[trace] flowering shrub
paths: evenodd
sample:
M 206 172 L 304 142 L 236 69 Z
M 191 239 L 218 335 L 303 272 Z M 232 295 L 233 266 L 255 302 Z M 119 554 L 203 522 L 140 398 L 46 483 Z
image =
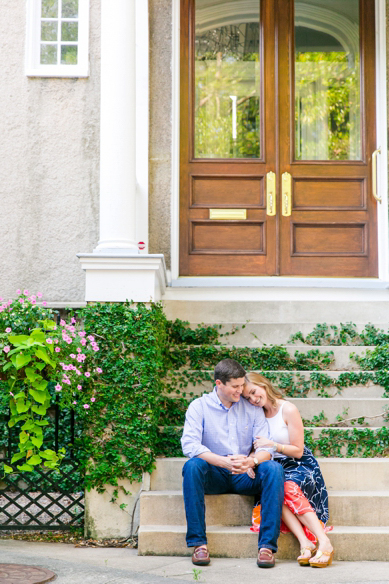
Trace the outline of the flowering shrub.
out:
M 0 307 L 0 377 L 2 389 L 9 392 L 10 419 L 8 423 L 9 427 L 20 425 L 18 450 L 11 459 L 11 464 L 19 462 L 16 466 L 19 471 L 32 471 L 37 464 L 53 469 L 58 466 L 65 453 L 63 448 L 57 452 L 44 447 L 44 428 L 50 424 L 46 413 L 58 394 L 60 407 L 68 407 L 86 412 L 95 404 L 95 394 L 102 369 L 96 365 L 96 354 L 100 349 L 93 335 L 82 330 L 73 316 L 68 324 L 62 318 L 58 325 L 54 319 L 55 314 L 47 308 L 44 301 L 40 307 L 37 303 L 37 298 L 43 297 L 40 293 L 30 296 L 28 290 L 18 291 L 18 296 L 14 301 L 3 302 Z M 15 468 L 4 464 L 5 473 L 14 472 Z M 55 390 L 50 392 L 50 386 Z

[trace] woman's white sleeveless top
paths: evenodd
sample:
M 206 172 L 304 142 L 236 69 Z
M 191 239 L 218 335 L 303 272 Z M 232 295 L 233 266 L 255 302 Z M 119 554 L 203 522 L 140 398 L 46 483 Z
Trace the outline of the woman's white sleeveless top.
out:
M 269 426 L 271 435 L 273 440 L 278 443 L 288 445 L 290 444 L 288 427 L 284 421 L 282 413 L 285 402 L 283 402 L 279 410 L 275 416 L 270 418 L 266 418 Z M 285 455 L 275 452 L 274 455 L 275 458 L 280 457 L 285 457 Z

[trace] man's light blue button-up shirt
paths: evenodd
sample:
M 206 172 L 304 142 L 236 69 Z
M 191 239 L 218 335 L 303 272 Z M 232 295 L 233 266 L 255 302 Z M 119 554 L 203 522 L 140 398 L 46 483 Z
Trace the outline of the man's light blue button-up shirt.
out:
M 209 451 L 222 456 L 237 454 L 248 456 L 252 450 L 254 438 L 259 435 L 271 439 L 270 431 L 262 408 L 251 405 L 248 401 L 241 397 L 239 402 L 233 403 L 230 408 L 225 407 L 220 400 L 215 389 L 211 394 L 205 394 L 191 403 L 187 411 L 183 434 L 181 441 L 183 452 L 185 456 L 192 458 Z M 259 448 L 256 452 L 263 450 L 269 452 L 273 456 L 272 448 Z

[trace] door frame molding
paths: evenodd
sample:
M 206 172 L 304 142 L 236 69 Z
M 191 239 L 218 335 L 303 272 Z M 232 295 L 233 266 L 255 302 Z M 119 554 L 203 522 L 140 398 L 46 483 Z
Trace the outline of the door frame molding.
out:
M 179 277 L 179 195 L 180 149 L 180 0 L 172 0 L 172 130 L 171 205 L 171 270 L 168 274 L 169 285 L 174 287 L 221 286 L 288 287 L 369 288 L 389 288 L 389 233 L 388 210 L 388 161 L 387 126 L 387 89 L 386 66 L 386 4 L 380 0 L 375 0 L 376 88 L 376 124 L 377 148 L 381 148 L 381 154 L 378 158 L 377 182 L 378 192 L 382 198 L 382 204 L 377 204 L 378 240 L 378 278 L 325 278 L 269 276 L 247 277 Z

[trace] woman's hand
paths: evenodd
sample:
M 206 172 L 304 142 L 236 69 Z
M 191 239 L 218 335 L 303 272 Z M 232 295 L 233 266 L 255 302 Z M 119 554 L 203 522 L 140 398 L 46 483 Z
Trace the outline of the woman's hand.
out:
M 260 436 L 256 436 L 256 438 L 254 442 L 254 445 L 255 449 L 262 448 L 273 448 L 274 444 L 275 444 L 274 441 L 268 439 L 268 438 Z
M 255 477 L 255 474 L 254 470 L 250 468 L 250 469 L 247 470 L 247 475 L 252 479 L 256 478 Z

